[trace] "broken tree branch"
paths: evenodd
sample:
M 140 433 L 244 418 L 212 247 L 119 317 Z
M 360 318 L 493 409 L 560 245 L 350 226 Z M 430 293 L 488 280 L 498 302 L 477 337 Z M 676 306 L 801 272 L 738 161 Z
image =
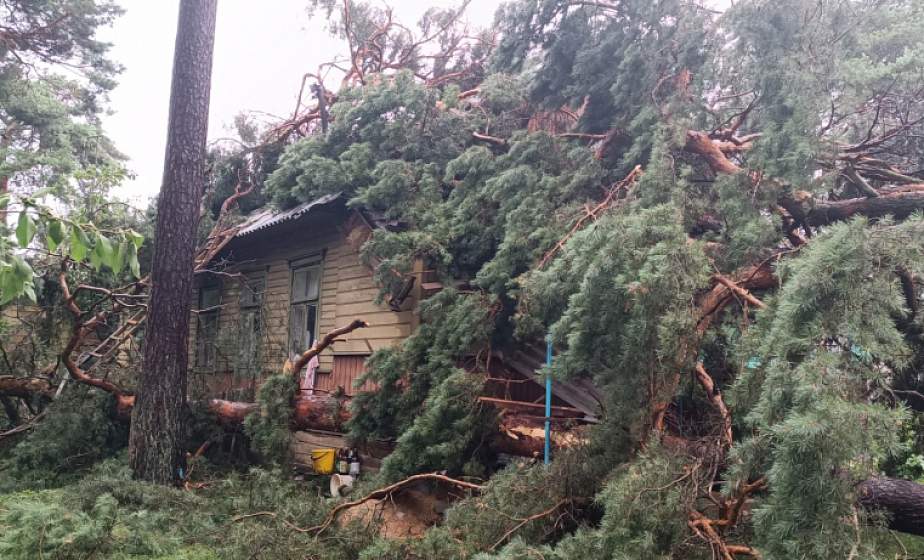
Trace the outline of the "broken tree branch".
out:
M 723 442 L 726 447 L 730 447 L 733 443 L 732 434 L 732 418 L 721 394 L 715 384 L 713 379 L 704 368 L 702 362 L 698 362 L 694 369 L 697 380 L 704 390 L 711 404 L 719 414 L 722 420 L 722 436 Z
M 765 309 L 767 305 L 754 296 L 747 290 L 738 285 L 726 276 L 719 274 L 717 274 L 712 277 L 721 284 L 725 286 L 737 295 L 752 305 L 761 309 Z
M 550 508 L 529 516 L 520 520 L 519 523 L 504 533 L 489 549 L 489 551 L 494 551 L 511 537 L 517 531 L 528 523 L 544 518 L 552 514 L 566 504 L 571 503 L 572 499 L 563 499 Z
M 626 177 L 611 187 L 602 201 L 592 208 L 587 210 L 573 225 L 570 229 L 543 257 L 535 269 L 539 270 L 543 269 L 556 255 L 565 245 L 570 238 L 583 228 L 588 220 L 596 220 L 598 214 L 608 209 L 615 203 L 617 195 L 625 190 L 641 176 L 642 170 L 641 166 L 636 166 Z
M 342 511 L 361 505 L 371 500 L 386 498 L 396 491 L 412 483 L 428 480 L 437 481 L 475 492 L 483 491 L 483 486 L 478 484 L 456 479 L 438 473 L 427 473 L 414 475 L 395 483 L 376 490 L 357 500 L 339 504 L 331 510 L 324 522 L 316 526 L 300 530 L 302 532 L 310 532 L 317 535 L 325 531 L 335 520 Z
M 368 327 L 368 324 L 364 321 L 357 319 L 346 325 L 332 330 L 321 339 L 315 342 L 311 347 L 296 358 L 294 362 L 287 360 L 283 368 L 283 374 L 297 375 L 308 363 L 313 358 L 318 355 L 325 349 L 336 341 L 337 337 L 347 334 L 360 328 Z

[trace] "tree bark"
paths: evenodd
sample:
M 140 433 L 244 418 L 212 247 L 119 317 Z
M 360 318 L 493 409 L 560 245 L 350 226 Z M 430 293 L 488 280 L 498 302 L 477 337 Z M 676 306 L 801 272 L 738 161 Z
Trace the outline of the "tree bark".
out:
M 834 201 L 817 201 L 812 198 L 801 201 L 788 197 L 780 199 L 780 204 L 801 223 L 814 227 L 823 226 L 859 215 L 869 218 L 879 218 L 890 214 L 896 219 L 903 219 L 915 212 L 924 209 L 924 190 L 917 190 L 905 186 L 907 190 L 883 189 L 877 197 L 865 197 Z
M 907 480 L 884 478 L 879 477 L 866 480 L 858 485 L 858 498 L 861 505 L 868 510 L 876 510 L 884 512 L 888 518 L 888 528 L 898 531 L 924 537 L 924 485 Z
M 187 344 L 199 204 L 205 180 L 205 152 L 207 135 L 210 86 L 217 0 L 181 0 L 175 47 L 164 177 L 159 199 L 144 356 L 138 395 L 134 404 L 129 446 L 129 461 L 135 478 L 163 484 L 177 483 L 185 467 L 185 455 L 183 451 L 183 422 L 187 383 Z
M 8 397 L 16 397 L 26 399 L 30 399 L 38 397 L 43 398 L 50 399 L 54 396 L 55 388 L 47 379 L 38 377 L 28 377 L 0 376 L 0 395 Z

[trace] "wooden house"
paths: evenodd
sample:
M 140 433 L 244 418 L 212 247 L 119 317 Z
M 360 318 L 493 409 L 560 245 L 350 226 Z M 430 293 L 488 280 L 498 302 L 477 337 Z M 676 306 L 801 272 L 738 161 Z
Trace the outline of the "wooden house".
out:
M 203 390 L 211 396 L 235 399 L 251 399 L 261 378 L 280 371 L 287 357 L 300 353 L 330 330 L 359 317 L 371 326 L 348 334 L 321 355 L 312 388 L 321 394 L 342 391 L 351 396 L 354 392 L 353 382 L 364 372 L 364 360 L 374 351 L 403 341 L 416 325 L 416 293 L 409 293 L 398 306 L 375 302 L 379 292 L 373 281 L 373 271 L 361 261 L 359 249 L 374 227 L 381 227 L 359 212 L 348 209 L 339 195 L 328 195 L 283 212 L 264 210 L 248 218 L 205 273 L 197 275 L 189 348 L 192 391 Z
M 373 279 L 373 271 L 360 257 L 361 247 L 375 229 L 398 226 L 346 207 L 344 198 L 334 193 L 285 211 L 264 210 L 248 217 L 206 271 L 197 275 L 189 343 L 190 395 L 252 401 L 262 378 L 281 371 L 286 359 L 300 352 L 334 328 L 360 318 L 370 325 L 346 335 L 322 354 L 309 390 L 317 394 L 340 393 L 351 395 L 370 386 L 354 387 L 354 383 L 364 372 L 365 359 L 375 350 L 401 343 L 418 324 L 418 302 L 440 285 L 427 281 L 421 268 L 407 280 L 400 299 L 378 304 L 379 290 Z M 484 399 L 494 405 L 541 416 L 544 387 L 535 370 L 540 363 L 526 350 L 507 357 L 498 354 L 484 373 L 487 381 Z M 554 394 L 555 413 L 595 422 L 598 412 L 598 396 L 591 388 L 555 382 Z M 305 462 L 312 447 L 343 446 L 343 438 L 336 434 L 301 432 L 295 434 L 296 459 Z

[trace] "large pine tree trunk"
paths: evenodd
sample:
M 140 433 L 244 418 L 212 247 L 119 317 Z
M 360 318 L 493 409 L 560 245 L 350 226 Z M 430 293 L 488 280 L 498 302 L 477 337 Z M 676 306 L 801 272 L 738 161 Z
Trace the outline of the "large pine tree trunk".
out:
M 916 483 L 912 481 L 879 477 L 866 480 L 858 486 L 859 501 L 866 508 L 883 512 L 887 515 L 886 521 L 891 529 L 924 537 L 924 485 Z
M 182 431 L 187 383 L 187 344 L 196 232 L 201 192 L 205 181 L 205 153 L 207 134 L 211 70 L 217 0 L 181 0 L 174 59 L 164 177 L 158 205 L 155 245 L 143 363 L 138 395 L 133 410 L 129 455 L 130 464 L 136 478 L 164 484 L 176 482 L 185 461 L 182 445 Z

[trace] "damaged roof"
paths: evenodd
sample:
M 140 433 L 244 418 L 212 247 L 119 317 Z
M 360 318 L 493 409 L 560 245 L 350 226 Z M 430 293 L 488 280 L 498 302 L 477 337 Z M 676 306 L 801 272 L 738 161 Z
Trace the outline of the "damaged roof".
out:
M 532 394 L 543 396 L 545 379 L 541 372 L 544 364 L 544 358 L 539 344 L 521 343 L 509 355 L 499 351 L 492 352 L 492 356 L 498 363 L 494 366 L 498 366 L 522 380 L 531 382 L 533 388 Z M 588 379 L 577 377 L 568 380 L 556 379 L 552 381 L 552 393 L 554 397 L 569 406 L 581 411 L 584 415 L 584 421 L 592 423 L 599 422 L 602 411 L 603 393 Z
M 310 213 L 313 209 L 317 209 L 325 206 L 340 199 L 342 194 L 338 192 L 325 195 L 311 201 L 300 204 L 290 209 L 282 211 L 271 208 L 267 208 L 251 215 L 242 223 L 235 237 L 243 237 L 259 231 L 267 229 L 292 220 L 297 219 Z
M 303 217 L 309 214 L 314 210 L 318 210 L 335 202 L 345 200 L 343 193 L 339 192 L 322 196 L 310 201 L 302 203 L 288 210 L 281 210 L 271 207 L 267 207 L 246 217 L 245 221 L 240 225 L 235 237 L 239 238 L 247 236 L 256 232 L 266 230 Z M 358 210 L 370 226 L 375 229 L 399 230 L 404 229 L 404 224 L 397 220 L 388 218 L 383 213 L 367 210 Z

